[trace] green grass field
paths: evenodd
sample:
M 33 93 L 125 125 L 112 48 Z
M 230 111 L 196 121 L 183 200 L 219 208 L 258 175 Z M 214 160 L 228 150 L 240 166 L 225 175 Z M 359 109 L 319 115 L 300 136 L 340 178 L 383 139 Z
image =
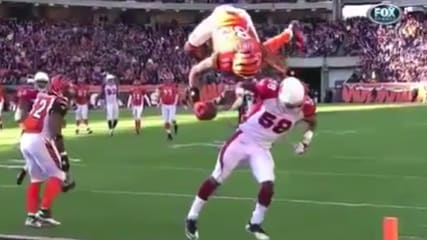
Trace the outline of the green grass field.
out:
M 123 110 L 116 135 L 108 138 L 103 113 L 97 112 L 91 115 L 93 135 L 74 135 L 74 125 L 71 115 L 65 132 L 68 151 L 71 158 L 80 160 L 72 167 L 78 185 L 75 191 L 62 195 L 54 207 L 55 216 L 64 223 L 61 227 L 36 230 L 23 228 L 25 215 L 23 186 L 14 186 L 16 169 L 5 168 L 18 164 L 16 159 L 21 159 L 17 146 L 19 131 L 11 120 L 11 116 L 6 115 L 6 129 L 0 132 L 0 199 L 1 207 L 0 234 L 13 234 L 89 240 L 165 240 L 184 239 L 183 228 L 184 219 L 198 186 L 213 168 L 218 150 L 215 144 L 226 139 L 232 132 L 231 123 L 236 122 L 230 113 L 223 113 L 217 120 L 209 122 L 196 122 L 193 116 L 181 112 L 177 120 L 181 125 L 179 134 L 173 143 L 166 142 L 159 115 L 157 109 L 148 111 L 143 123 L 145 127 L 141 136 L 134 135 L 130 113 Z M 275 200 L 267 216 L 265 227 L 274 239 L 305 240 L 380 240 L 383 216 L 395 216 L 399 218 L 401 239 L 427 239 L 427 132 L 427 107 L 378 108 L 370 106 L 360 110 L 357 106 L 321 106 L 319 114 L 319 129 L 309 153 L 303 156 L 294 156 L 288 141 L 297 141 L 295 134 L 275 145 L 273 151 L 276 162 L 277 180 Z M 211 201 L 201 216 L 200 227 L 201 240 L 238 240 L 253 239 L 244 230 L 244 226 L 249 219 L 258 189 L 250 173 L 246 169 L 235 173 Z

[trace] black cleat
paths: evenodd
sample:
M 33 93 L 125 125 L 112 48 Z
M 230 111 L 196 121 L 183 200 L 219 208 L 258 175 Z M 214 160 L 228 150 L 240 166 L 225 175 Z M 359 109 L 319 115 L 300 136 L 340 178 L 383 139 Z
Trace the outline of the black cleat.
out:
M 172 134 L 170 133 L 168 133 L 167 138 L 168 141 L 172 141 L 173 139 Z
M 254 224 L 248 223 L 246 226 L 246 231 L 247 231 L 255 236 L 254 237 L 258 240 L 269 240 L 270 238 L 267 232 L 258 224 Z
M 67 177 L 67 179 L 63 182 L 62 187 L 62 192 L 66 193 L 67 192 L 74 189 L 76 186 L 76 182 L 71 177 Z
M 177 135 L 178 133 L 178 125 L 176 124 L 174 124 L 174 134 Z
M 25 169 L 21 169 L 17 176 L 16 181 L 17 185 L 21 185 L 25 178 L 27 174 L 27 173 Z
M 92 134 L 94 132 L 89 128 L 85 131 L 87 131 L 87 134 Z
M 76 135 L 80 134 L 79 133 L 79 129 L 76 129 L 75 132 Z
M 185 234 L 188 240 L 197 240 L 199 239 L 199 235 L 197 225 L 197 221 L 195 220 L 187 219 L 186 221 Z

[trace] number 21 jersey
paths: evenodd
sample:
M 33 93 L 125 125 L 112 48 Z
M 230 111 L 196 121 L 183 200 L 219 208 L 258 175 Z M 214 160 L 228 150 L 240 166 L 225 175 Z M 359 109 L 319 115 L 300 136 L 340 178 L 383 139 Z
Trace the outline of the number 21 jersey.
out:
M 45 93 L 39 93 L 34 101 L 32 108 L 28 115 L 23 122 L 23 127 L 24 133 L 30 133 L 43 134 L 49 136 L 48 126 L 49 118 L 49 114 L 55 111 L 65 115 L 67 108 L 68 103 L 66 98 L 59 96 L 49 94 Z
M 266 148 L 271 148 L 272 144 L 276 141 L 283 135 L 294 127 L 297 123 L 305 118 L 313 117 L 316 113 L 316 108 L 311 99 L 307 96 L 301 111 L 296 112 L 284 111 L 282 106 L 279 105 L 278 97 L 279 85 L 276 81 L 268 79 L 264 79 L 256 84 L 256 92 L 259 97 L 260 102 L 253 108 L 256 108 L 249 116 L 247 120 L 239 126 L 239 129 L 250 139 L 259 145 Z

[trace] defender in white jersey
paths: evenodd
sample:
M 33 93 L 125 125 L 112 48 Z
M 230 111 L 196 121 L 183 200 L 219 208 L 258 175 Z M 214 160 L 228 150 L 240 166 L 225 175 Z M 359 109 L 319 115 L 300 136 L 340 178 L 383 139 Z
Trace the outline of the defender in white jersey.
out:
M 106 83 L 103 87 L 101 96 L 105 97 L 104 98 L 106 113 L 107 120 L 109 131 L 110 136 L 113 136 L 115 128 L 116 128 L 118 121 L 119 115 L 119 111 L 118 94 L 119 90 L 115 80 L 115 76 L 111 75 L 112 74 L 107 74 L 106 79 Z
M 197 226 L 197 221 L 200 212 L 208 199 L 214 192 L 230 175 L 236 168 L 243 164 L 247 163 L 260 186 L 257 202 L 251 218 L 246 227 L 247 231 L 251 233 L 259 240 L 266 240 L 271 239 L 261 226 L 264 216 L 273 198 L 275 177 L 274 170 L 274 161 L 270 152 L 271 145 L 289 131 L 298 123 L 304 120 L 309 127 L 304 134 L 302 141 L 295 146 L 295 154 L 303 154 L 310 144 L 313 136 L 313 132 L 316 125 L 316 109 L 311 100 L 306 94 L 303 84 L 297 78 L 285 78 L 280 84 L 273 80 L 265 79 L 258 82 L 254 88 L 256 94 L 259 98 L 259 102 L 251 109 L 252 113 L 248 116 L 247 120 L 239 126 L 238 130 L 229 138 L 220 150 L 216 166 L 210 177 L 202 184 L 187 216 L 186 229 L 186 235 L 189 240 L 196 240 L 199 236 Z

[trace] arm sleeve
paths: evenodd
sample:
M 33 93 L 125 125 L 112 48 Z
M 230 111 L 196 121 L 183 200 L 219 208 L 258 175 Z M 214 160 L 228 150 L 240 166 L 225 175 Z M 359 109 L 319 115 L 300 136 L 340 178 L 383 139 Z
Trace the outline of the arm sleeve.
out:
M 288 30 L 286 30 L 281 33 L 265 41 L 263 44 L 271 53 L 276 54 L 278 53 L 280 48 L 284 45 L 290 42 L 290 41 L 292 37 L 292 31 Z
M 303 106 L 303 109 L 302 109 L 304 116 L 304 118 L 308 118 L 312 117 L 316 115 L 316 105 L 315 107 L 314 103 L 311 98 L 307 98 Z

